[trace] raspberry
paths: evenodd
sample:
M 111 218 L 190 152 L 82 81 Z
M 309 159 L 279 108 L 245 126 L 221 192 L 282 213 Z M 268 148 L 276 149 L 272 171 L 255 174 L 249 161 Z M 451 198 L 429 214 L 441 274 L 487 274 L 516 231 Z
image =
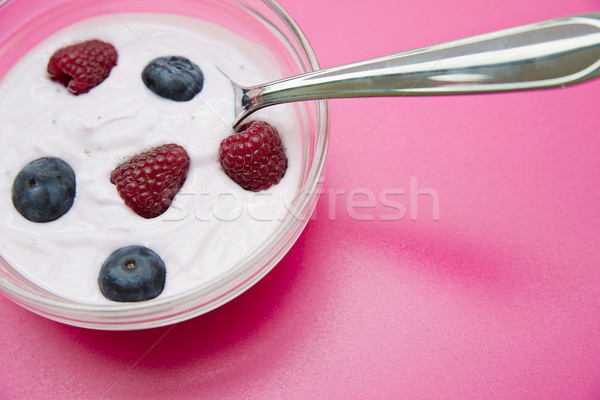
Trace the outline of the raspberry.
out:
M 184 148 L 176 144 L 166 144 L 134 156 L 118 166 L 111 174 L 111 183 L 115 184 L 119 194 L 127 206 L 144 218 L 154 218 L 164 213 L 170 206 L 174 197 L 182 187 L 186 179 L 190 163 L 189 156 Z
M 101 83 L 109 76 L 111 70 L 117 63 L 117 51 L 113 45 L 99 40 L 90 40 L 59 49 L 53 54 L 48 63 L 47 70 L 51 79 L 59 82 L 66 86 L 71 93 L 78 95 L 87 92 Z
M 220 162 L 226 174 L 244 189 L 255 192 L 267 189 L 280 182 L 286 171 L 288 161 L 279 134 L 275 127 L 263 121 L 253 121 L 242 125 L 234 134 L 223 140 L 220 145 L 219 156 Z

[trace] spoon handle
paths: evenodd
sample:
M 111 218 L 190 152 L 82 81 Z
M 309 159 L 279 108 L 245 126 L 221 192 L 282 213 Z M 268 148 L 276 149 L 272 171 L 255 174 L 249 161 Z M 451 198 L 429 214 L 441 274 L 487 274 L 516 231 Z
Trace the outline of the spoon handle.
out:
M 561 18 L 494 32 L 342 66 L 317 71 L 249 88 L 242 88 L 242 107 L 246 110 L 245 115 L 268 105 L 297 101 L 333 98 L 387 96 L 444 95 L 497 92 L 538 89 L 565 86 L 588 80 L 600 75 L 600 13 Z

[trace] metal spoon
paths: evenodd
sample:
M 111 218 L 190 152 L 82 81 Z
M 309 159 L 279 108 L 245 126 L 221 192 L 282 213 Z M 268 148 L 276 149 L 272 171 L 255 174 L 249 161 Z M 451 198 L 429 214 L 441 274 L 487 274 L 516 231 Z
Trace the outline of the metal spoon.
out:
M 584 15 L 561 18 L 494 32 L 351 64 L 330 68 L 251 87 L 242 87 L 232 82 L 236 95 L 236 115 L 234 127 L 256 110 L 272 105 L 298 101 L 353 97 L 446 95 L 500 92 L 560 87 L 590 80 L 600 75 L 600 12 Z

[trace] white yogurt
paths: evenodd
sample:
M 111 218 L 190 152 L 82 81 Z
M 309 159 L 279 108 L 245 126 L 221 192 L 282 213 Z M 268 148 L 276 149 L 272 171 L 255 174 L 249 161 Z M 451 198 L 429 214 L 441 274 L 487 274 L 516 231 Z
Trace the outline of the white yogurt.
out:
M 245 84 L 266 82 L 283 76 L 266 51 L 257 45 L 215 25 L 181 17 L 145 14 L 125 14 L 94 18 L 69 27 L 50 37 L 26 55 L 0 83 L 0 187 L 4 188 L 0 200 L 0 254 L 11 265 L 35 284 L 58 295 L 84 303 L 110 303 L 102 296 L 97 283 L 100 267 L 108 255 L 118 248 L 133 244 L 146 246 L 160 255 L 167 267 L 166 286 L 160 298 L 184 291 L 221 276 L 265 240 L 281 221 L 286 207 L 296 195 L 300 180 L 302 157 L 301 133 L 294 109 L 287 106 L 272 107 L 261 111 L 258 117 L 268 121 L 279 129 L 289 160 L 288 172 L 277 186 L 260 193 L 246 192 L 225 175 L 218 161 L 218 147 L 221 140 L 230 134 L 233 117 L 233 91 L 222 71 L 235 81 Z M 172 142 L 182 145 L 190 155 L 191 165 L 187 180 L 168 211 L 155 219 L 147 220 L 137 215 L 123 203 L 110 179 L 110 173 L 125 158 L 150 148 Z M 76 175 L 77 190 L 74 204 L 69 213 L 50 223 L 34 223 L 23 218 L 12 206 L 11 189 L 15 176 L 26 163 L 44 156 L 59 157 L 71 165 Z M 49 79 L 46 72 L 47 61 L 57 49 L 76 42 L 95 38 L 112 43 L 118 51 L 118 64 L 103 83 L 86 94 L 74 96 L 63 86 Z M 176 102 L 159 97 L 146 88 L 141 79 L 141 71 L 154 57 L 179 54 L 199 65 L 205 78 L 203 90 L 190 102 Z

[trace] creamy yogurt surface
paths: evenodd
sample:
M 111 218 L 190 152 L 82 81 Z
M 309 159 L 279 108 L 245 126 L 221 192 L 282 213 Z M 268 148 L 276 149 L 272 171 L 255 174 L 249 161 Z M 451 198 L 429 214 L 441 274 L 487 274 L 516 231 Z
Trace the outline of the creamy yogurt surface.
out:
M 242 84 L 259 83 L 281 78 L 282 74 L 265 49 L 218 26 L 185 17 L 145 14 L 122 14 L 98 17 L 83 21 L 54 34 L 24 56 L 0 82 L 0 148 L 4 149 L 0 163 L 0 183 L 4 194 L 0 196 L 0 254 L 7 262 L 35 284 L 60 296 L 84 303 L 115 304 L 103 297 L 98 286 L 98 274 L 105 259 L 116 249 L 133 244 L 149 247 L 164 260 L 167 270 L 165 289 L 158 299 L 182 292 L 220 277 L 267 239 L 279 223 L 298 191 L 302 161 L 302 136 L 294 108 L 288 105 L 272 107 L 260 111 L 254 119 L 263 119 L 278 128 L 288 156 L 288 170 L 280 183 L 266 191 L 256 193 L 244 191 L 223 172 L 218 161 L 219 142 L 230 134 L 234 115 L 233 91 L 227 77 Z M 168 211 L 156 218 L 147 220 L 137 215 L 124 204 L 110 178 L 111 171 L 127 157 L 166 143 L 176 143 L 187 149 L 191 162 L 187 180 Z M 76 198 L 70 211 L 56 221 L 45 223 L 30 222 L 20 215 L 12 204 L 11 189 L 15 177 L 26 163 L 44 156 L 60 157 L 72 167 L 76 175 Z M 112 43 L 118 51 L 118 62 L 106 80 L 86 94 L 73 96 L 62 85 L 49 79 L 46 70 L 47 61 L 58 48 L 89 39 L 98 39 Z M 157 96 L 146 87 L 141 78 L 142 69 L 154 58 L 169 55 L 183 56 L 200 66 L 204 75 L 204 88 L 190 102 L 177 102 Z

